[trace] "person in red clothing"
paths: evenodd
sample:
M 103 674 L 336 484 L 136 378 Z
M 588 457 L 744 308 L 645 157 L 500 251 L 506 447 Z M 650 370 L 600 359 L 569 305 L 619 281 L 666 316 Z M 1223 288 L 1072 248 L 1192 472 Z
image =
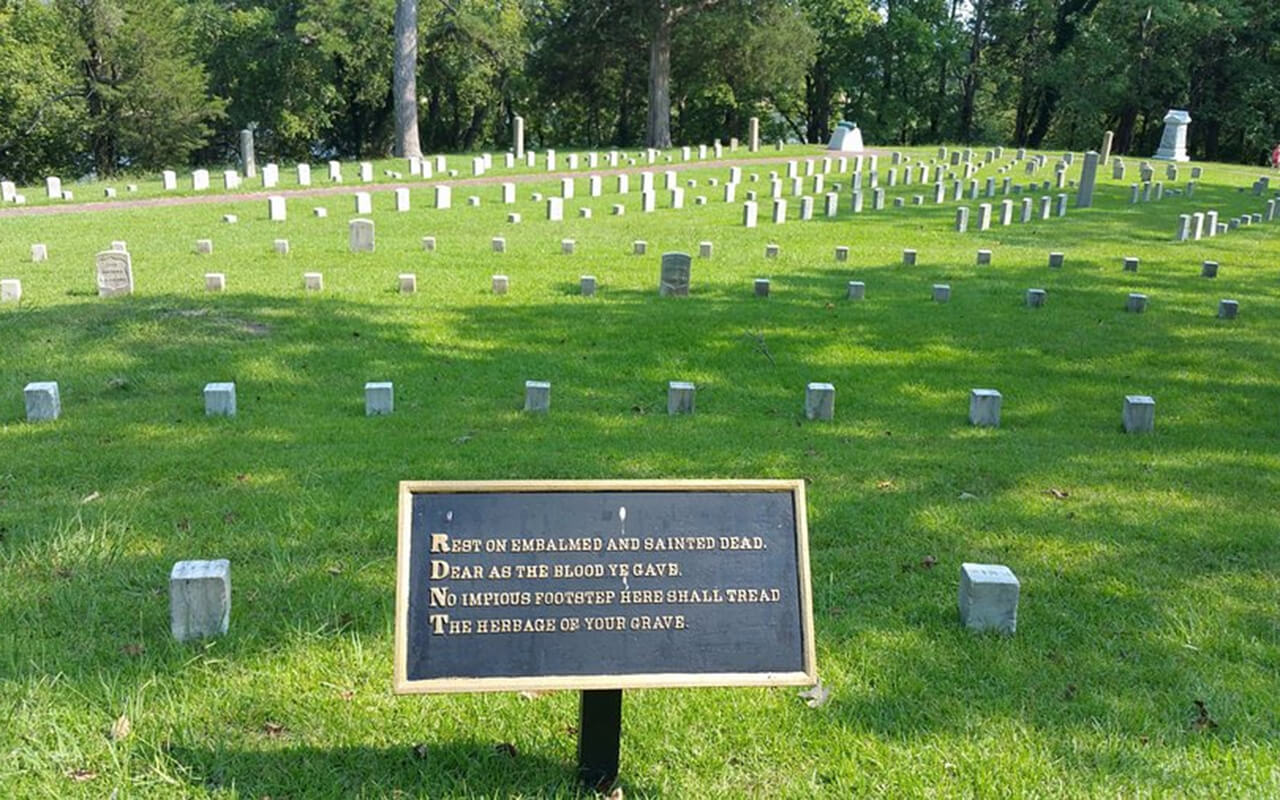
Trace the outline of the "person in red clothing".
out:
M 1273 150 L 1271 154 L 1271 163 L 1273 168 L 1280 169 L 1280 143 L 1278 143 Z

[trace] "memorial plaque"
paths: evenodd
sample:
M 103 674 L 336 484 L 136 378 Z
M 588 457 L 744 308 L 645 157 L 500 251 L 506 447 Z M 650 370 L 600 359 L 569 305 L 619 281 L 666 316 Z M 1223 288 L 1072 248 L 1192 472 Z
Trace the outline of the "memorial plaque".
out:
M 100 297 L 108 297 L 132 294 L 134 287 L 130 253 L 111 250 L 100 252 L 96 255 L 96 266 L 98 293 Z
M 400 693 L 730 686 L 813 685 L 816 675 L 803 481 L 735 481 L 403 482 L 400 489 L 395 646 L 395 690 Z

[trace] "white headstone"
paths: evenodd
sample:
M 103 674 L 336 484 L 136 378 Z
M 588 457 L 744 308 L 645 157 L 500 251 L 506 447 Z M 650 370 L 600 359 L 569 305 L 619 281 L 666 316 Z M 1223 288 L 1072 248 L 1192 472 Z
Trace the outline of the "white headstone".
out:
M 98 253 L 95 258 L 98 293 L 101 298 L 133 294 L 134 286 L 130 253 L 109 250 Z
M 236 386 L 234 382 L 213 382 L 205 385 L 203 392 L 206 416 L 235 416 L 237 412 L 236 403 Z
M 1164 119 L 1164 128 L 1161 141 L 1157 152 L 1153 157 L 1157 159 L 1179 162 L 1190 161 L 1186 151 L 1187 129 L 1191 121 L 1188 111 L 1177 109 L 1170 109 Z
M 365 404 L 366 416 L 390 415 L 394 409 L 394 387 L 392 382 L 366 382 L 365 387 Z
M 183 642 L 222 635 L 228 631 L 231 605 L 230 564 L 226 559 L 207 561 L 181 561 L 174 564 L 169 577 L 170 616 L 171 635 L 177 640 Z
M 958 602 L 959 612 L 962 624 L 967 628 L 977 631 L 993 630 L 1005 634 L 1016 633 L 1017 612 L 1020 584 L 1013 572 L 1007 566 L 990 564 L 962 563 Z

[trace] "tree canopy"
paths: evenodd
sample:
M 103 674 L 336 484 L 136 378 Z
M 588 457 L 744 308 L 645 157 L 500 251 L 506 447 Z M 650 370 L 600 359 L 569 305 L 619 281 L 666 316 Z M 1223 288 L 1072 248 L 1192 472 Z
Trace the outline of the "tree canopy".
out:
M 859 122 L 868 143 L 891 145 L 947 141 L 1080 149 L 1097 144 L 1102 130 L 1115 130 L 1117 152 L 1154 153 L 1165 111 L 1174 106 L 1191 112 L 1190 147 L 1195 156 L 1257 163 L 1280 136 L 1280 4 L 1261 0 L 660 0 L 417 0 L 416 92 L 419 142 L 425 152 L 507 148 L 514 114 L 525 117 L 530 146 L 619 146 L 699 142 L 744 135 L 747 117 L 759 116 L 765 136 L 821 142 L 842 118 Z M 252 127 L 262 158 L 372 157 L 404 148 L 396 140 L 395 31 L 398 0 L 0 0 L 0 175 L 25 181 L 50 173 L 100 174 L 234 160 L 238 130 Z M 413 96 L 401 74 L 402 114 Z

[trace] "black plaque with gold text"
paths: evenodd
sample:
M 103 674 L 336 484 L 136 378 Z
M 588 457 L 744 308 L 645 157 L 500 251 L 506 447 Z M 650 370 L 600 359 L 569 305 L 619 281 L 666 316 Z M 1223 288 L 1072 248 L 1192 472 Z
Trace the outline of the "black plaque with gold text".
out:
M 810 684 L 816 680 L 803 482 L 763 481 L 626 481 L 406 482 L 401 484 L 396 616 L 395 684 L 397 692 L 447 692 L 542 689 L 607 689 L 725 685 L 750 686 Z

